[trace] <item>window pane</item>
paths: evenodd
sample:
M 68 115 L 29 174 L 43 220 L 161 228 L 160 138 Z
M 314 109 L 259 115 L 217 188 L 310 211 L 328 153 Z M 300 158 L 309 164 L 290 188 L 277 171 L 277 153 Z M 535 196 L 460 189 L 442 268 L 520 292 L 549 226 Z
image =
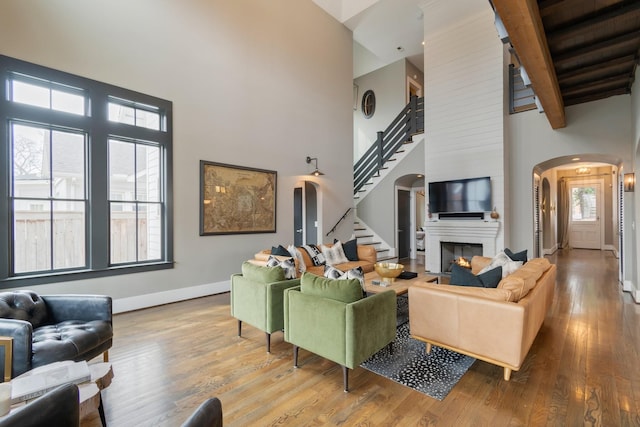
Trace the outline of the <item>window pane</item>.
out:
M 13 223 L 14 239 L 14 269 L 16 273 L 21 273 L 46 270 L 51 269 L 51 235 L 50 202 L 46 200 L 15 200 L 14 205 L 14 219 Z
M 52 109 L 69 113 L 81 115 L 85 115 L 85 100 L 83 96 L 66 92 L 56 90 L 52 90 Z
M 138 214 L 138 253 L 139 261 L 144 261 L 161 259 L 161 252 L 162 244 L 160 204 L 140 204 Z
M 592 187 L 575 187 L 571 189 L 572 193 L 572 221 L 595 221 L 597 218 L 596 193 L 596 189 Z
M 110 200 L 121 200 L 130 201 L 135 200 L 135 144 L 114 140 L 109 140 L 109 184 Z
M 50 108 L 50 91 L 48 88 L 13 80 L 12 83 L 12 87 L 13 101 L 45 108 Z
M 12 129 L 13 167 L 13 178 L 14 182 L 13 195 L 16 197 L 50 197 L 50 192 L 49 149 L 50 132 L 42 128 L 13 124 Z
M 79 267 L 85 266 L 85 206 L 84 202 L 57 201 L 53 203 L 53 257 L 54 269 L 61 269 Z
M 150 201 L 155 202 L 160 201 L 160 151 L 158 147 L 139 144 L 136 147 L 136 163 L 137 195 L 136 200 L 141 201 Z
M 85 140 L 83 134 L 58 131 L 52 131 L 52 166 L 53 170 L 52 195 L 54 198 L 77 199 L 84 199 L 85 187 Z
M 112 121 L 126 124 L 135 125 L 135 110 L 131 107 L 127 107 L 119 104 L 113 103 L 109 103 L 108 107 L 109 115 L 109 120 Z
M 110 230 L 111 256 L 110 263 L 113 264 L 132 262 L 136 262 L 136 218 L 135 203 L 111 203 L 110 216 Z
M 160 130 L 160 116 L 158 113 L 146 111 L 147 110 L 136 109 L 136 126 L 143 127 L 156 130 Z

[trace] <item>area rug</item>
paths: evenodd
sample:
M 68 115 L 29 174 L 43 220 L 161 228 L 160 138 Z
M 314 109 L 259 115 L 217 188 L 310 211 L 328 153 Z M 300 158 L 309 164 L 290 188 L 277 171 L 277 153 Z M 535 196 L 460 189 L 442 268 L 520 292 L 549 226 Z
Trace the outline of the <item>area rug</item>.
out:
M 393 352 L 389 352 L 388 345 L 360 365 L 366 369 L 439 400 L 442 401 L 474 362 L 474 358 L 434 346 L 430 354 L 426 353 L 424 342 L 410 338 L 408 322 L 398 325 L 396 339 L 393 345 Z

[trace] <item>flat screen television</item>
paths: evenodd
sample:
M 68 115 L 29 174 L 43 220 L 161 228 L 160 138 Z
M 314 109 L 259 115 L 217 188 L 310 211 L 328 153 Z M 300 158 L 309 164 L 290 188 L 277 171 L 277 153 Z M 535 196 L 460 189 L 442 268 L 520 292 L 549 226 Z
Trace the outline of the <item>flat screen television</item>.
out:
M 492 210 L 491 199 L 491 186 L 490 177 L 481 177 L 477 178 L 462 179 L 429 183 L 429 209 L 431 213 L 452 213 L 475 212 L 486 212 Z

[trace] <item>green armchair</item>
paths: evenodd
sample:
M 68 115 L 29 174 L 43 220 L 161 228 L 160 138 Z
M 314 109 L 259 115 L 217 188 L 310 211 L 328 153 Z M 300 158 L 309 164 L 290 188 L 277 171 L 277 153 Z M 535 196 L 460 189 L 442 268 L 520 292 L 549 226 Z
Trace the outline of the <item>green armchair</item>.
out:
M 243 321 L 265 332 L 267 350 L 270 354 L 270 341 L 271 333 L 284 329 L 283 296 L 284 290 L 301 284 L 299 279 L 285 280 L 284 271 L 281 267 L 267 267 L 253 264 L 245 261 L 242 266 L 242 274 L 232 274 L 231 279 L 231 315 L 238 319 L 238 336 L 241 336 Z
M 391 290 L 365 297 L 358 279 L 340 280 L 328 279 L 304 272 L 299 286 L 285 290 L 284 311 L 284 322 L 285 340 L 294 345 L 294 367 L 298 367 L 298 351 L 299 347 L 342 365 L 343 375 L 344 391 L 348 392 L 348 369 L 353 369 L 376 352 L 394 341 L 396 334 L 396 293 Z

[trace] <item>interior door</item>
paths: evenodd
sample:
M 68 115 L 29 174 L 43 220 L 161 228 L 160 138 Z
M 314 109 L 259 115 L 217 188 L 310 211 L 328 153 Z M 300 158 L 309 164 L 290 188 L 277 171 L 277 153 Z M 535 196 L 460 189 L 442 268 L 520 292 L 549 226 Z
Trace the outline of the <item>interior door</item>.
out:
M 601 183 L 589 182 L 591 183 L 571 183 L 569 187 L 569 196 L 571 203 L 569 231 L 569 245 L 574 248 L 593 249 L 601 249 L 601 223 L 602 197 L 601 195 L 602 187 Z
M 410 192 L 406 190 L 399 190 L 397 191 L 398 203 L 397 211 L 398 225 L 398 234 L 397 238 L 398 246 L 398 258 L 408 258 L 410 251 L 410 233 L 412 232 L 411 228 L 410 219 L 411 212 L 410 207 Z
M 294 190 L 294 245 L 298 247 L 303 245 L 303 191 L 302 187 L 295 187 Z

